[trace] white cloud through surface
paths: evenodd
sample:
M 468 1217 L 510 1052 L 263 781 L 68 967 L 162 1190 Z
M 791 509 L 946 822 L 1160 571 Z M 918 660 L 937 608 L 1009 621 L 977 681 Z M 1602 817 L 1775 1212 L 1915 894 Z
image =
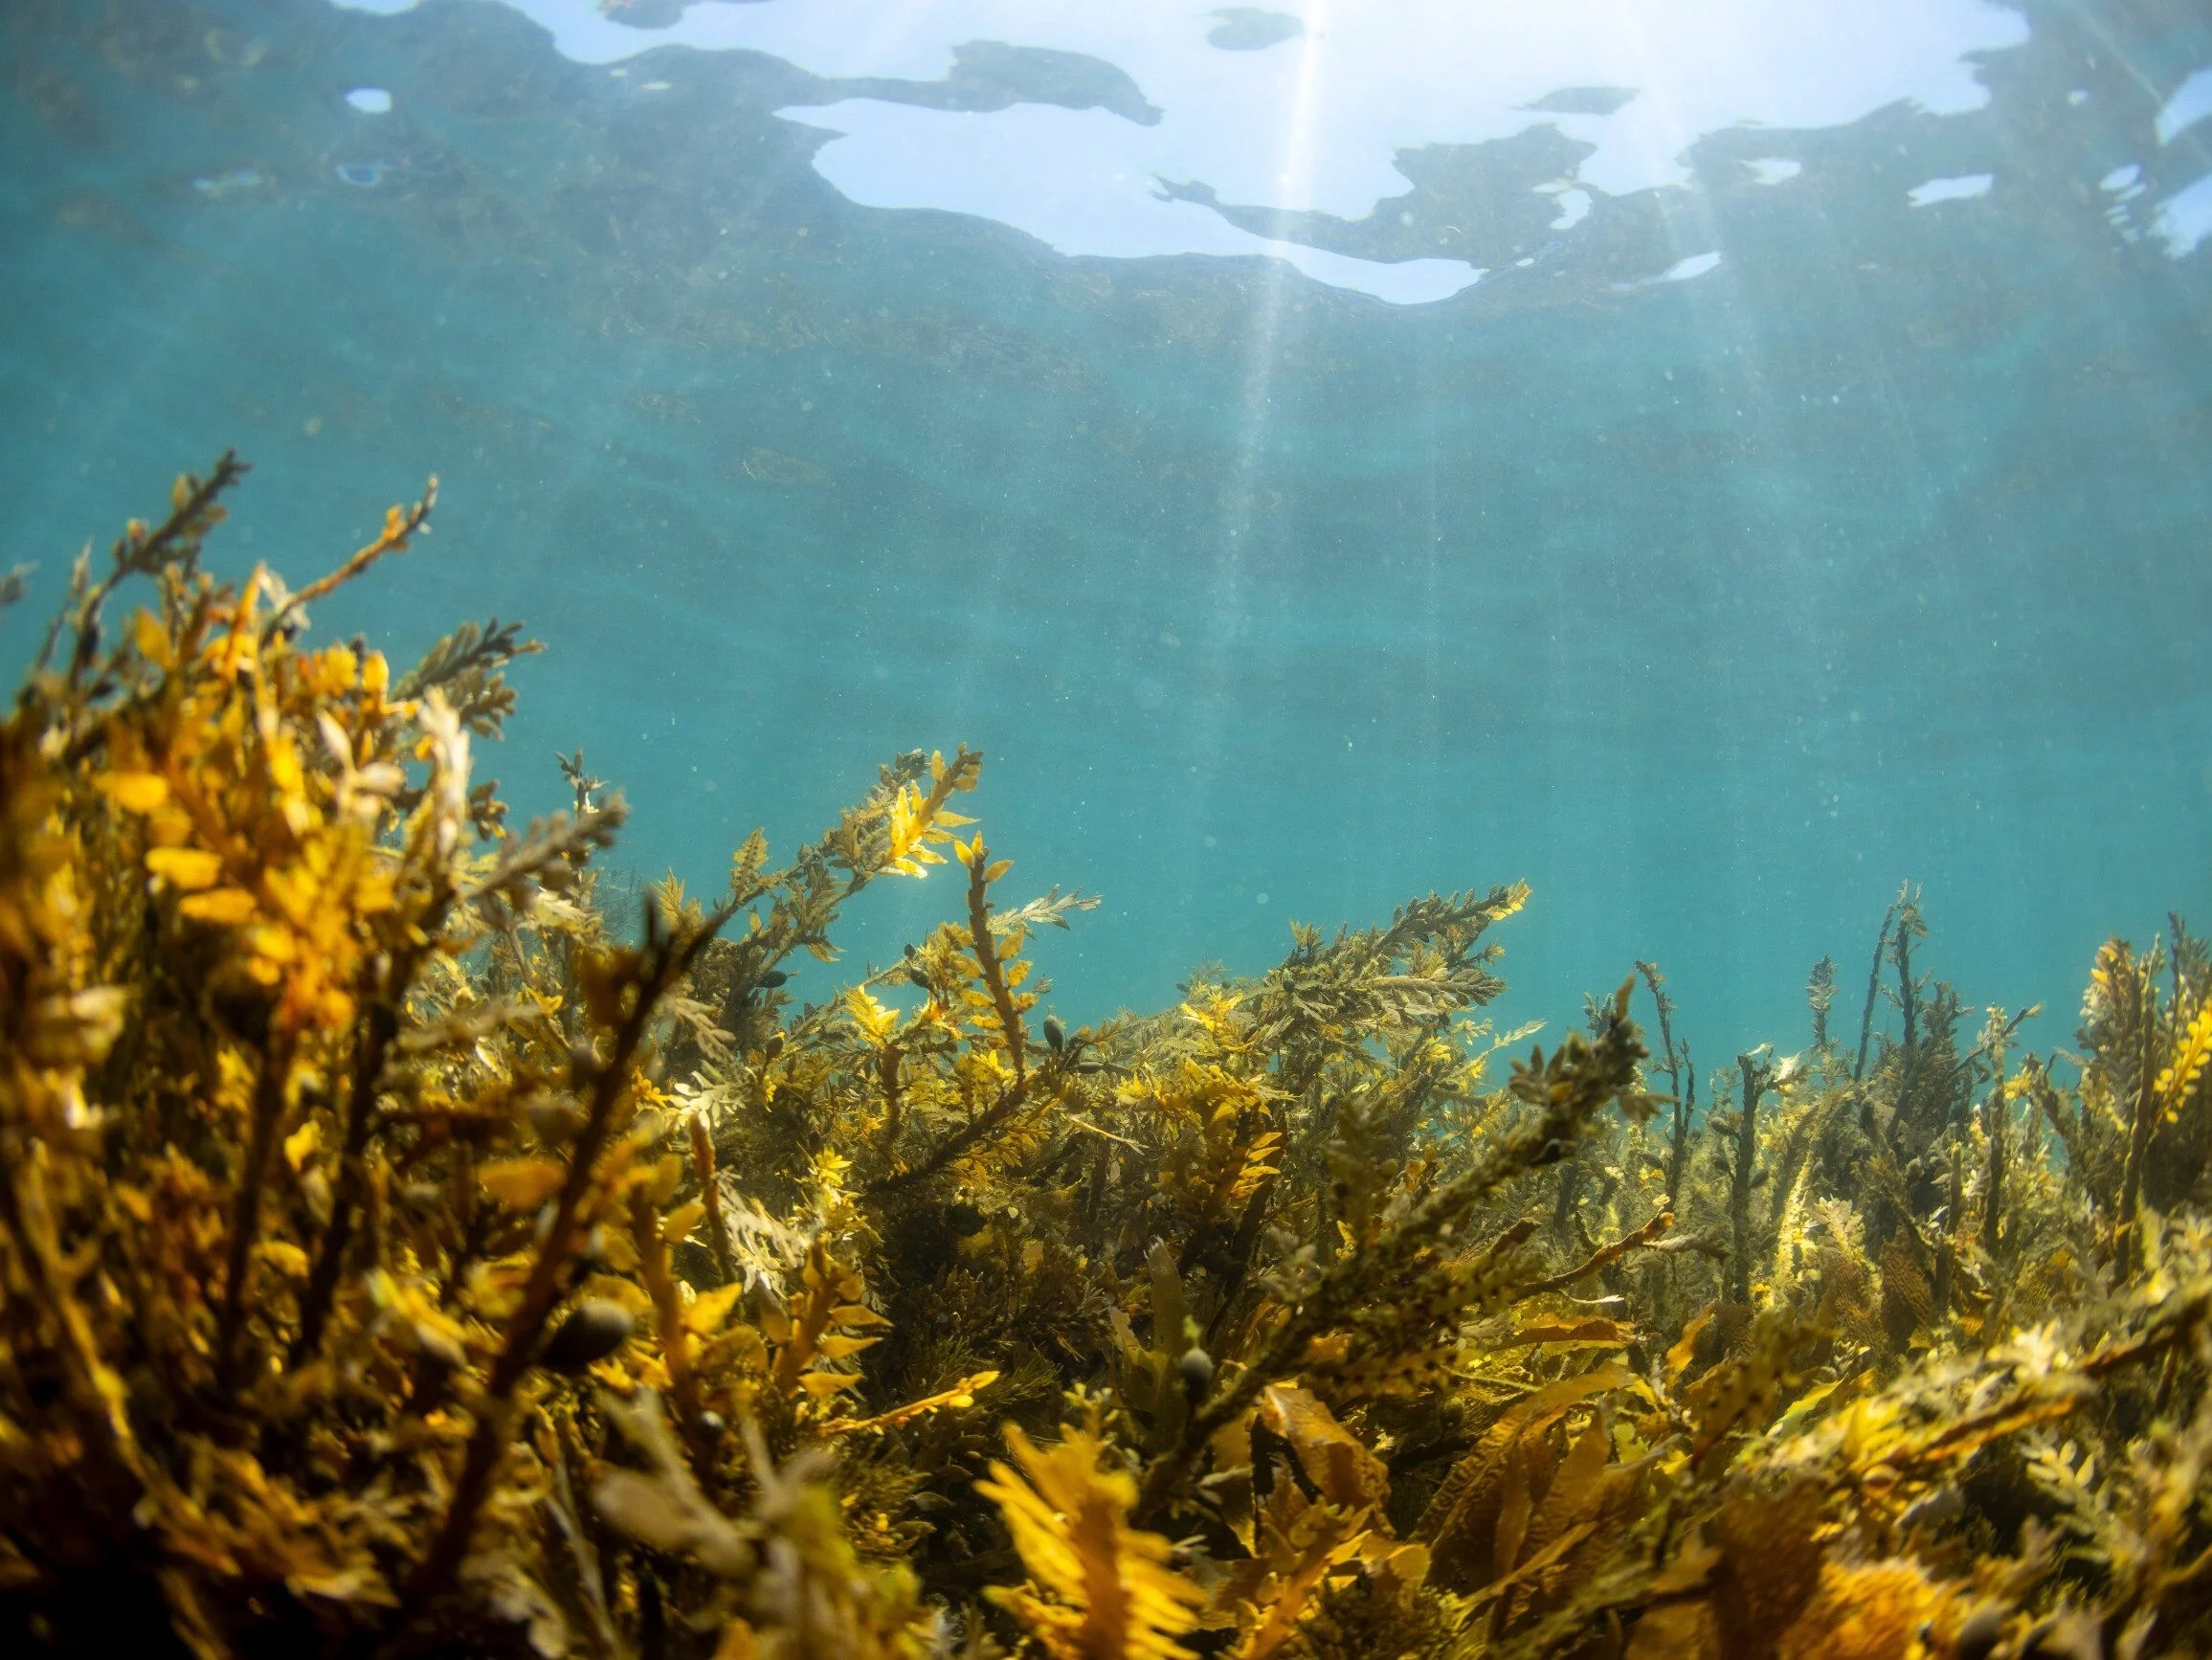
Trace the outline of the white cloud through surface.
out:
M 822 78 L 939 81 L 954 67 L 954 48 L 980 41 L 1085 55 L 1122 70 L 1161 115 L 1151 125 L 1105 109 L 1025 102 L 991 112 L 949 111 L 868 97 L 778 112 L 837 134 L 816 158 L 822 176 L 854 201 L 878 208 L 954 211 L 1015 226 L 1066 255 L 1128 258 L 1164 255 L 1278 256 L 1319 281 L 1408 304 L 1441 300 L 1477 280 L 1482 272 L 1459 258 L 1371 261 L 1267 238 L 1233 225 L 1204 203 L 1164 196 L 1159 180 L 1207 188 L 1223 203 L 1362 218 L 1411 188 L 1393 161 L 1402 148 L 1502 140 L 1544 122 L 1595 147 L 1571 181 L 1575 190 L 1616 195 L 1687 181 L 1683 156 L 1700 137 L 1741 124 L 1796 130 L 1842 125 L 1902 100 L 1937 113 L 1966 112 L 1986 101 L 1969 55 L 2021 44 L 2028 31 L 2022 14 L 1985 0 L 1286 0 L 1263 10 L 1296 18 L 1298 31 L 1252 51 L 1209 44 L 1226 11 L 1181 0 L 808 0 L 699 1 L 664 29 L 618 23 L 593 0 L 503 0 L 543 26 L 569 59 L 605 65 L 663 45 L 762 52 Z M 1549 113 L 1529 107 L 1554 93 L 1583 87 L 1633 93 L 1609 113 Z M 416 0 L 333 0 L 363 11 L 403 11 Z

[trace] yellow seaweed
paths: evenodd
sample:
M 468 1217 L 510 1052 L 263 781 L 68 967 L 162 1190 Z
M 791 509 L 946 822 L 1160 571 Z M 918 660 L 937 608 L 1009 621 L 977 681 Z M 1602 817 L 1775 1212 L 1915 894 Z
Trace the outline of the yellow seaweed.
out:
M 2198 1654 L 2211 1649 L 2212 954 L 2178 923 L 2146 952 L 2113 941 L 2095 961 L 2074 1058 L 2019 1052 L 2020 1013 L 1979 1016 L 1927 972 L 1929 927 L 1910 888 L 1886 917 L 1856 1044 L 1830 1033 L 1834 963 L 1812 975 L 1810 1049 L 1751 1051 L 1699 1085 L 1655 965 L 1636 964 L 1662 1035 L 1648 1054 L 1626 984 L 1498 1080 L 1493 928 L 1522 909 L 1523 886 L 1418 898 L 1374 928 L 1296 931 L 1283 962 L 1254 978 L 1195 977 L 1177 1009 L 1070 1030 L 1045 1017 L 1027 942 L 1096 903 L 1075 893 L 1005 903 L 1011 869 L 951 801 L 979 788 L 979 753 L 900 755 L 826 832 L 777 867 L 756 833 L 710 905 L 661 883 L 630 940 L 595 873 L 624 807 L 570 756 L 570 810 L 518 830 L 472 757 L 512 710 L 516 624 L 464 623 L 403 674 L 371 650 L 308 642 L 302 604 L 369 573 L 427 528 L 435 492 L 297 593 L 269 570 L 226 586 L 198 564 L 242 466 L 229 457 L 73 575 L 57 621 L 0 730 L 0 1628 L 17 1652 L 520 1653 L 669 1660 L 1002 1653 L 1122 1657 Z M 832 962 L 840 909 L 872 882 L 946 864 L 966 875 L 940 927 L 806 1006 L 785 989 L 797 953 Z

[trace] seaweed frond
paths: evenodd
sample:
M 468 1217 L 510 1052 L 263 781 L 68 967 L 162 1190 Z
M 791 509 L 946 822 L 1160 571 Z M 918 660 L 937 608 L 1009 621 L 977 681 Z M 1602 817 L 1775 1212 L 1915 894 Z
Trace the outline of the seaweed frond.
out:
M 1284 958 L 1248 977 L 1202 970 L 1170 1009 L 1072 1026 L 1030 950 L 1098 905 L 1056 886 L 1023 900 L 971 813 L 984 758 L 967 748 L 894 755 L 823 833 L 780 854 L 755 831 L 709 902 L 664 879 L 632 919 L 599 870 L 627 809 L 578 752 L 559 759 L 569 806 L 517 830 L 474 756 L 514 708 L 520 625 L 464 622 L 404 674 L 362 641 L 313 645 L 307 604 L 374 572 L 429 528 L 435 487 L 317 582 L 217 581 L 200 554 L 245 466 L 230 456 L 73 573 L 46 645 L 0 729 L 0 1635 L 11 1652 L 512 1654 L 652 1660 L 1026 1654 L 1102 1660 L 1574 1657 L 2192 1655 L 2212 1647 L 2212 952 L 2177 918 L 2144 950 L 2115 939 L 2097 953 L 2073 1050 L 2029 1049 L 2038 1009 L 1981 1011 L 1946 980 L 1919 892 L 1903 888 L 1880 926 L 1857 1043 L 1832 1029 L 1834 959 L 1812 973 L 1808 1049 L 1743 1044 L 1705 1095 L 1664 976 L 1648 961 L 1552 1045 L 1486 1021 L 1519 884 L 1422 897 L 1367 928 L 1293 927 Z M 881 969 L 839 957 L 845 910 L 878 881 L 950 865 L 941 919 Z M 791 995 L 802 953 L 838 982 L 813 1003 Z M 1656 1017 L 1656 1053 L 1630 1013 L 1639 983 Z

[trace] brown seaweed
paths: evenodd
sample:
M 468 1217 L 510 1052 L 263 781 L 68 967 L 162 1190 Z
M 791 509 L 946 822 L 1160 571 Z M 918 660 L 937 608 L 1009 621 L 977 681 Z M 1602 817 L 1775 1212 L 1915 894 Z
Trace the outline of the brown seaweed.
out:
M 2145 952 L 2114 940 L 2095 960 L 2076 1055 L 2020 1051 L 2021 1015 L 1992 1009 L 1971 1043 L 1963 999 L 1926 973 L 1927 923 L 1909 890 L 1886 919 L 1855 1049 L 1829 1033 L 1833 963 L 1815 971 L 1811 1050 L 1745 1053 L 1694 1112 L 1696 1074 L 1652 964 L 1662 1048 L 1649 1055 L 1624 984 L 1548 1053 L 1482 1021 L 1517 886 L 1417 899 L 1376 927 L 1297 932 L 1285 961 L 1253 979 L 1195 976 L 1176 1009 L 1072 1030 L 1042 1015 L 1028 942 L 1094 903 L 1055 889 L 1022 904 L 968 817 L 982 756 L 900 755 L 825 834 L 778 864 L 756 833 L 710 902 L 661 883 L 632 935 L 596 871 L 624 808 L 572 758 L 570 810 L 517 830 L 470 761 L 513 707 L 514 624 L 463 625 L 405 674 L 362 646 L 307 644 L 304 605 L 410 547 L 436 489 L 329 574 L 295 592 L 266 569 L 230 586 L 198 564 L 242 466 L 227 458 L 72 584 L 0 739 L 0 1626 L 15 1651 L 682 1656 L 1627 1656 L 2187 1655 L 2212 1648 L 2212 954 L 2178 921 Z M 795 953 L 834 963 L 841 909 L 870 884 L 956 874 L 945 921 L 896 962 L 811 1005 L 790 993 Z

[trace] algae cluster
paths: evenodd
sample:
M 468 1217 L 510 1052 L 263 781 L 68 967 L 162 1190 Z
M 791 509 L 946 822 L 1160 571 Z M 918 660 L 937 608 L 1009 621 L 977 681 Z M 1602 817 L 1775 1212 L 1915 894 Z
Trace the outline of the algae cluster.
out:
M 75 579 L 0 736 L 0 1623 L 11 1652 L 398 1655 L 1118 1657 L 2154 1655 L 2212 1648 L 2212 1243 L 2206 1224 L 2212 953 L 2181 927 L 2143 953 L 2114 940 L 2096 958 L 2075 1054 L 2020 1052 L 2017 1013 L 1975 1010 L 1929 974 L 1918 898 L 1903 893 L 1884 926 L 1854 1030 L 1831 962 L 1814 971 L 1810 1049 L 1751 1052 L 1700 1084 L 1651 964 L 1547 1051 L 1479 1019 L 1500 987 L 1488 936 L 1525 889 L 1426 896 L 1370 929 L 1312 932 L 1257 979 L 1194 978 L 1179 1008 L 1071 1032 L 1040 1010 L 1026 943 L 1089 903 L 1055 890 L 1018 905 L 965 806 L 982 757 L 900 756 L 823 837 L 778 864 L 756 834 L 710 902 L 662 884 L 632 937 L 593 870 L 624 810 L 572 757 L 573 809 L 518 829 L 470 759 L 513 706 L 503 668 L 530 646 L 511 624 L 467 625 L 404 673 L 361 642 L 312 647 L 304 607 L 421 531 L 430 496 L 321 581 L 217 583 L 197 561 L 240 465 L 228 458 Z M 871 883 L 932 872 L 952 890 L 937 930 L 826 1003 L 796 1005 L 784 965 L 801 951 L 830 961 L 839 908 Z

